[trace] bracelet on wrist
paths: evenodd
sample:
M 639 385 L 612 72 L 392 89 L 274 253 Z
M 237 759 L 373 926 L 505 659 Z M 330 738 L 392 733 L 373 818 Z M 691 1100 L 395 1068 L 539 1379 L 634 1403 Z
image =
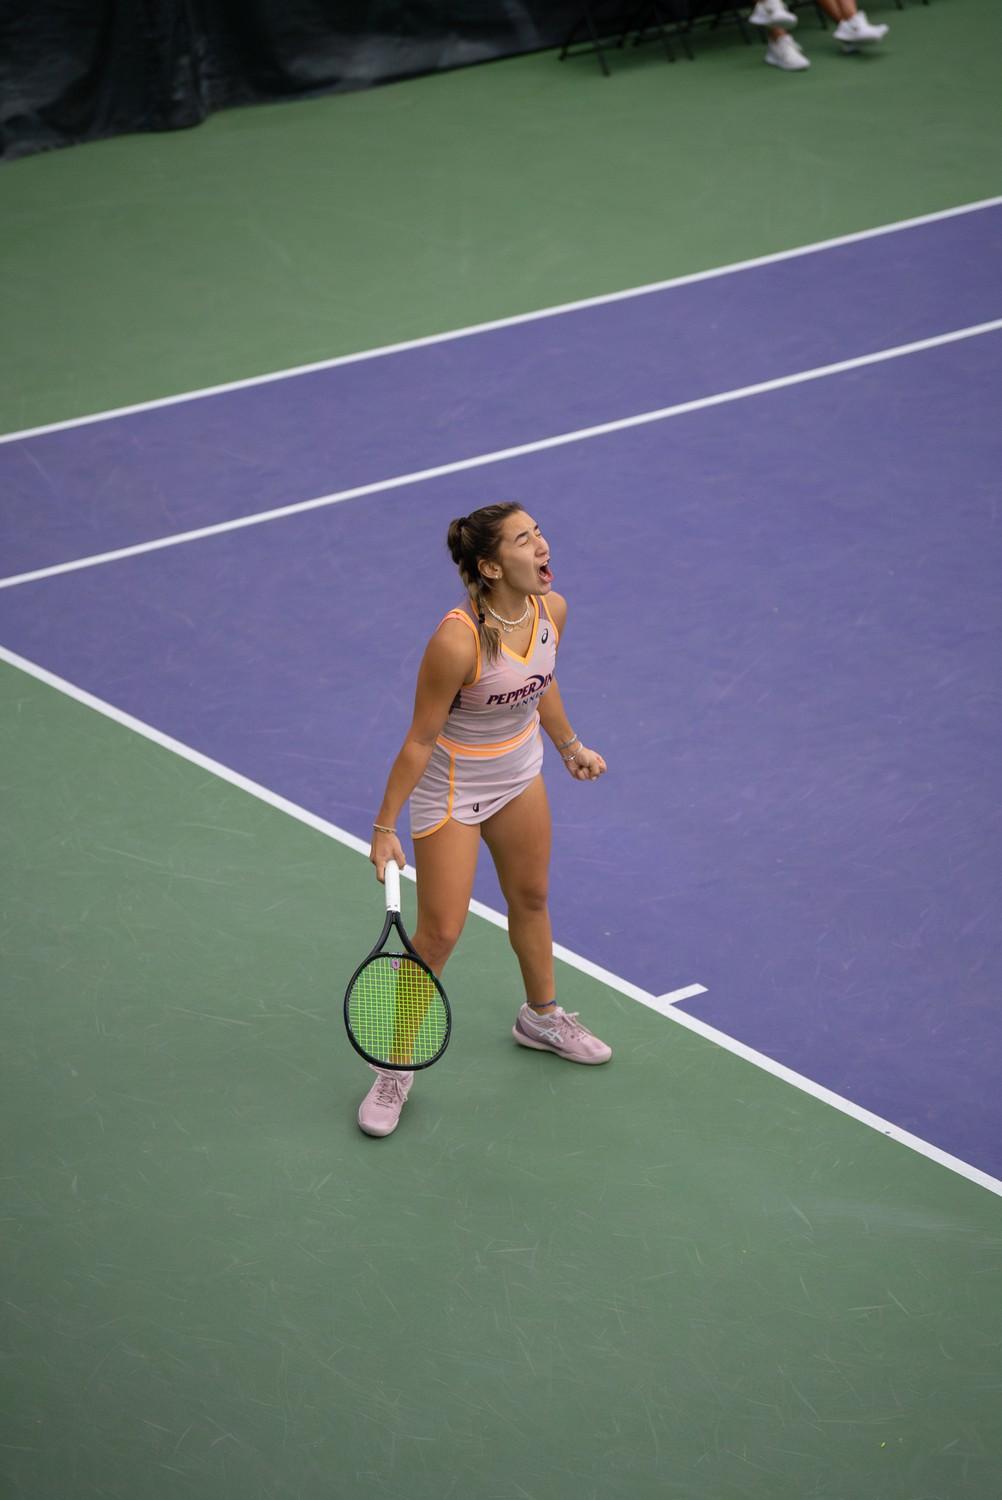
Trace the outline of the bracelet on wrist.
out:
M 374 830 L 395 836 L 397 832 L 396 828 L 375 823 L 372 825 Z
M 557 745 L 558 750 L 562 752 L 572 745 L 579 742 L 580 738 L 576 733 L 571 735 L 571 737 Z

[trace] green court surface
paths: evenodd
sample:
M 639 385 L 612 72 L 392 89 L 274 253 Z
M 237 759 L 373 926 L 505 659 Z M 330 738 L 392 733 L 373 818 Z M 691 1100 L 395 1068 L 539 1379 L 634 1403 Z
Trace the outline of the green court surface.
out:
M 16 162 L 0 173 L 5 346 L 19 351 L 0 371 L 0 429 L 13 430 L 654 281 L 995 195 L 1000 189 L 1002 9 L 994 0 L 936 0 L 930 7 L 873 5 L 871 12 L 893 23 L 889 40 L 872 56 L 843 57 L 805 9 L 799 31 L 812 60 L 811 72 L 789 77 L 763 65 L 760 44 L 743 47 L 732 27 L 698 41 L 696 61 L 669 65 L 654 47 L 627 54 L 606 81 L 591 57 L 558 64 L 552 52 L 353 95 L 223 113 L 190 133 L 124 138 Z
M 378 930 L 380 899 L 362 855 L 11 666 L 0 663 L 0 794 L 5 848 L 0 958 L 4 1037 L 4 1394 L 0 1409 L 0 1494 L 13 1500 L 656 1500 L 995 1500 L 1002 1490 L 1002 1205 L 999 1198 L 565 965 L 560 996 L 616 1048 L 609 1068 L 577 1068 L 516 1048 L 510 1036 L 519 980 L 503 931 L 474 915 L 446 977 L 457 1020 L 447 1059 L 419 1079 L 393 1141 L 363 1138 L 354 1114 L 369 1077 L 342 1035 L 342 985 Z M 788 79 L 725 34 L 671 68 L 651 48 L 624 60 L 607 83 L 589 58 L 559 68 L 551 53 L 352 96 L 222 114 L 188 135 L 124 139 L 18 162 L 2 173 L 6 341 L 19 352 L 0 375 L 0 425 L 8 431 L 669 277 L 998 193 L 1002 13 L 993 0 L 937 0 L 931 7 L 871 7 L 895 28 L 883 56 L 843 59 L 803 13 L 812 72 Z
M 509 1036 L 518 977 L 502 931 L 475 917 L 448 975 L 459 1023 L 446 1061 L 416 1081 L 405 1126 L 391 1142 L 362 1138 L 353 1121 L 365 1071 L 342 1037 L 339 990 L 373 924 L 374 892 L 356 853 L 7 666 L 0 669 L 2 764 L 21 789 L 5 824 L 9 866 L 19 873 L 5 897 L 7 1392 L 3 1427 L 9 1496 L 388 1497 L 697 1497 L 701 1500 L 911 1500 L 994 1495 L 1001 1461 L 998 1364 L 1002 1313 L 990 1296 L 1002 1248 L 999 1199 L 574 971 L 561 972 L 561 991 L 617 1049 L 612 1066 L 589 1070 L 518 1050 Z

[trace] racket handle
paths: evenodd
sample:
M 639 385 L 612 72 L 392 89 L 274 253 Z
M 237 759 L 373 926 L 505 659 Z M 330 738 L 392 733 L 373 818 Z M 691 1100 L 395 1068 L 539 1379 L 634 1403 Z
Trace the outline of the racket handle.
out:
M 400 912 L 400 875 L 399 866 L 393 858 L 386 863 L 384 874 L 386 908 L 387 912 Z

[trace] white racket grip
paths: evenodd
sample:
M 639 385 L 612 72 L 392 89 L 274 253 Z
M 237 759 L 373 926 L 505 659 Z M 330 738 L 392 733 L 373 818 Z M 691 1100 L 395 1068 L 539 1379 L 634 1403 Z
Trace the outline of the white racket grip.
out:
M 385 867 L 384 874 L 386 908 L 387 912 L 400 912 L 400 872 L 399 867 L 395 859 L 389 859 Z

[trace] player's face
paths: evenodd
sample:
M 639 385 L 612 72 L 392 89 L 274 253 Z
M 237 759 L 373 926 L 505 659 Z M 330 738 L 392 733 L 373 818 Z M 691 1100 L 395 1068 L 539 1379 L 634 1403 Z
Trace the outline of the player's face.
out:
M 535 519 L 523 511 L 513 513 L 505 519 L 496 561 L 501 568 L 504 582 L 516 593 L 546 594 L 551 590 L 553 578 L 549 567 L 550 549 Z

